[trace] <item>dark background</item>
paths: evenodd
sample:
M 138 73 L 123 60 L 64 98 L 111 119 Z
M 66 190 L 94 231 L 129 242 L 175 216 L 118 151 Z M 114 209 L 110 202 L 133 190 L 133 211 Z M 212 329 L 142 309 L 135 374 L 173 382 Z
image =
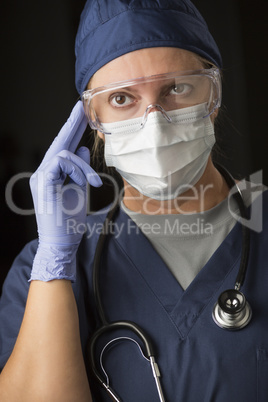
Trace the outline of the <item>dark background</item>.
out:
M 74 83 L 74 42 L 80 14 L 85 0 L 3 0 L 1 4 L 1 127 L 0 140 L 1 164 L 0 173 L 1 195 L 0 203 L 1 221 L 0 286 L 14 258 L 26 242 L 36 237 L 36 228 L 34 215 L 22 216 L 11 211 L 5 203 L 5 189 L 8 182 L 15 174 L 35 171 L 47 148 L 69 115 L 70 111 L 78 98 Z M 223 110 L 219 130 L 222 154 L 218 159 L 237 177 L 242 177 L 263 169 L 263 183 L 268 184 L 267 139 L 267 113 L 266 109 L 267 87 L 267 1 L 237 0 L 216 1 L 212 0 L 193 0 L 205 18 L 214 37 L 222 53 L 224 66 L 223 99 Z M 32 209 L 32 203 L 27 178 L 17 182 L 13 189 L 13 200 L 19 208 Z

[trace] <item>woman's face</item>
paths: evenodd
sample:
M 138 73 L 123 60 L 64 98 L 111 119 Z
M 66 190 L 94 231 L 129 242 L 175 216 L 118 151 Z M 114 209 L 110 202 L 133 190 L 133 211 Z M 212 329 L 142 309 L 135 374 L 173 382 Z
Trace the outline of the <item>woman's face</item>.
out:
M 193 70 L 199 70 L 205 68 L 201 59 L 194 53 L 184 50 L 176 48 L 161 47 L 159 48 L 151 48 L 139 50 L 121 56 L 106 64 L 96 72 L 90 81 L 88 89 L 92 89 L 113 83 L 154 75 Z M 133 210 L 140 210 L 140 205 L 135 205 L 141 203 L 148 198 L 152 211 L 159 210 L 159 202 L 155 200 L 141 195 L 135 188 L 131 186 L 123 179 L 124 183 L 125 191 L 124 201 L 126 206 Z M 152 98 L 156 92 L 149 84 L 147 92 L 142 94 L 142 98 L 144 102 L 143 109 L 144 111 L 148 105 L 158 104 L 157 100 Z M 210 158 L 204 174 L 200 180 L 201 184 L 207 180 L 211 184 L 214 168 Z M 185 211 L 199 210 L 197 205 L 185 206 Z M 217 113 L 217 109 L 210 117 L 213 122 Z M 105 141 L 104 133 L 98 132 L 99 137 Z M 165 202 L 161 204 L 165 214 L 167 210 Z M 173 209 L 173 204 L 167 207 Z M 218 175 L 217 180 L 219 181 Z

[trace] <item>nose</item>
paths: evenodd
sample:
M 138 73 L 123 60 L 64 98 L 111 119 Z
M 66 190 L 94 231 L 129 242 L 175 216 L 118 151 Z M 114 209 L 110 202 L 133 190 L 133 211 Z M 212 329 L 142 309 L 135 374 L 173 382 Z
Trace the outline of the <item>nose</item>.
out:
M 146 122 L 148 117 L 148 116 L 150 112 L 160 111 L 165 119 L 169 122 L 173 121 L 171 119 L 161 105 L 157 104 L 151 104 L 149 105 L 148 105 L 145 111 L 143 118 L 142 126 L 143 128 Z

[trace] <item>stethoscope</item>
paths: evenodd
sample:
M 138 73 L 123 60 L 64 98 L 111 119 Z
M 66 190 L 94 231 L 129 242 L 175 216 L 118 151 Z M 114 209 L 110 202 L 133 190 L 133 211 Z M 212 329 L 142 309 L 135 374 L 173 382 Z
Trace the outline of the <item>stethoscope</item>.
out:
M 109 322 L 104 311 L 100 293 L 100 283 L 99 279 L 102 253 L 112 220 L 119 208 L 119 202 L 110 209 L 103 224 L 103 229 L 98 241 L 95 254 L 93 268 L 93 289 L 97 312 L 102 326 L 95 332 L 89 341 L 88 346 L 88 355 L 91 369 L 93 374 L 100 384 L 107 392 L 113 401 L 120 402 L 121 400 L 110 386 L 109 377 L 103 365 L 103 357 L 106 351 L 111 345 L 123 340 L 133 342 L 137 347 L 144 358 L 150 363 L 160 402 L 165 402 L 165 400 L 160 379 L 160 371 L 155 356 L 151 341 L 148 336 L 142 328 L 133 322 L 129 321 L 123 321 Z M 215 323 L 221 328 L 231 330 L 238 330 L 243 328 L 248 324 L 251 319 L 252 313 L 250 306 L 240 289 L 244 282 L 248 261 L 250 245 L 250 229 L 246 226 L 242 224 L 242 247 L 239 271 L 235 281 L 234 289 L 229 289 L 222 292 L 219 297 L 213 309 L 212 316 Z M 109 333 L 118 329 L 123 329 L 132 331 L 141 342 L 142 347 L 135 339 L 127 336 L 116 337 L 107 343 L 101 351 L 99 365 L 103 373 L 101 374 L 98 368 L 95 356 L 96 352 L 96 344 L 99 338 L 106 333 Z M 217 164 L 216 166 L 225 179 L 230 189 L 235 186 L 238 191 L 232 194 L 236 201 L 240 212 L 241 218 L 247 219 L 247 210 L 243 200 L 242 194 L 234 179 L 226 169 Z

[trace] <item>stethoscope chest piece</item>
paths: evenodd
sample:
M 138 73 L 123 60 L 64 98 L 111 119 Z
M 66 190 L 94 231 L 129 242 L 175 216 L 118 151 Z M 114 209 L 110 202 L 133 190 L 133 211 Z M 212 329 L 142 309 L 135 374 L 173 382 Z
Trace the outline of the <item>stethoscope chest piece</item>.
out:
M 245 297 L 242 293 L 235 289 L 230 289 L 223 292 L 219 297 L 218 301 L 215 305 L 213 311 L 212 316 L 216 324 L 220 327 L 226 329 L 233 330 L 237 330 L 241 329 L 247 325 L 251 319 L 252 315 L 251 308 Z

